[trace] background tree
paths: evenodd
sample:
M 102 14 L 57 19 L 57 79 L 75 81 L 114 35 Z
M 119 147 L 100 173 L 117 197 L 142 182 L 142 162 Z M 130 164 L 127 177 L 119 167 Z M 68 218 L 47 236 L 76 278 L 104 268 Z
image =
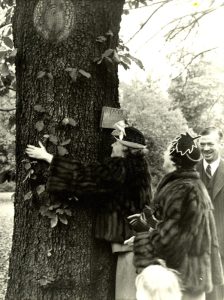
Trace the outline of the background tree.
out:
M 159 180 L 164 173 L 162 166 L 163 164 L 163 154 L 169 144 L 180 132 L 188 129 L 187 122 L 179 108 L 173 108 L 171 100 L 166 93 L 162 93 L 158 86 L 150 78 L 145 82 L 134 80 L 128 84 L 122 83 L 120 87 L 121 95 L 120 101 L 122 108 L 126 109 L 128 113 L 129 121 L 135 125 L 145 133 L 149 153 L 148 157 L 150 163 L 154 187 L 156 186 Z
M 202 59 L 197 62 L 189 66 L 188 69 L 179 76 L 172 80 L 172 83 L 169 89 L 169 92 L 173 100 L 174 107 L 179 107 L 183 113 L 190 127 L 192 127 L 196 132 L 200 132 L 204 127 L 212 125 L 224 128 L 222 119 L 224 100 L 223 96 L 224 90 L 222 82 L 222 78 L 219 77 L 219 72 L 213 70 L 214 67 L 208 62 Z

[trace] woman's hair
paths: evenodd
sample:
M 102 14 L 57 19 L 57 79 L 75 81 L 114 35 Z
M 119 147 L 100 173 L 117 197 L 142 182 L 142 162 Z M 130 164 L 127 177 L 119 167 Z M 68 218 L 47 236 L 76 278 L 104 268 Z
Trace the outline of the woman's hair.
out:
M 171 161 L 173 161 L 175 165 L 186 169 L 190 169 L 194 167 L 198 162 L 200 160 L 201 154 L 200 149 L 197 147 L 193 149 L 192 153 L 189 154 L 187 153 L 184 155 L 176 151 L 173 151 L 170 155 Z
M 136 283 L 136 296 L 137 300 L 181 300 L 182 296 L 180 282 L 176 271 L 172 270 L 160 265 L 150 265 L 143 270 L 136 278 L 135 285 Z
M 146 148 L 142 149 L 138 149 L 129 147 L 123 145 L 123 149 L 125 156 L 126 157 L 131 154 L 131 155 L 142 156 L 146 156 L 148 153 L 150 151 Z

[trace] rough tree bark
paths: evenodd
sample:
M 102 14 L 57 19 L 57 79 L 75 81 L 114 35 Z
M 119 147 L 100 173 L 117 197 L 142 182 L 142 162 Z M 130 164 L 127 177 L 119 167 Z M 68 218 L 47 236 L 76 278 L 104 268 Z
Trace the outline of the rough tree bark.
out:
M 42 178 L 48 167 L 43 163 L 33 164 L 35 172 L 31 177 L 26 179 L 26 174 L 30 171 L 24 152 L 27 144 L 37 144 L 38 140 L 45 141 L 46 148 L 51 152 L 56 153 L 60 142 L 71 139 L 70 143 L 65 146 L 70 155 L 83 161 L 88 162 L 100 159 L 103 153 L 109 155 L 103 146 L 108 133 L 99 129 L 101 109 L 103 105 L 119 107 L 117 65 L 108 66 L 109 61 L 103 60 L 100 65 L 93 61 L 109 48 L 114 49 L 118 43 L 118 35 L 124 0 L 17 0 L 13 24 L 14 32 L 14 42 L 17 49 L 16 67 L 17 89 L 17 133 L 16 140 L 17 180 L 13 242 L 10 260 L 9 277 L 6 300 L 29 300 L 114 299 L 115 259 L 111 253 L 110 244 L 94 239 L 94 209 L 85 205 L 80 201 L 71 205 L 72 216 L 68 218 L 68 225 L 60 223 L 54 228 L 50 228 L 50 219 L 40 214 L 40 207 L 49 202 L 54 203 L 63 199 L 64 195 L 51 197 L 45 192 L 38 195 L 37 187 L 43 183 Z M 72 118 L 77 122 L 76 126 L 62 124 L 63 118 Z M 106 36 L 106 41 L 102 43 L 96 41 L 97 36 Z M 86 77 L 76 70 L 83 70 L 91 74 L 91 78 Z M 32 191 L 32 197 L 25 197 L 30 191 Z

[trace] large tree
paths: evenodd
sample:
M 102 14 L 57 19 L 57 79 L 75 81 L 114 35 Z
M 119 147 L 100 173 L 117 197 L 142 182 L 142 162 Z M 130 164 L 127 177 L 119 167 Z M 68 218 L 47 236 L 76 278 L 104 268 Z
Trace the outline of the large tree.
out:
M 100 159 L 104 155 L 108 155 L 109 133 L 99 129 L 101 110 L 103 106 L 118 107 L 118 85 L 116 48 L 118 44 L 118 35 L 124 0 L 17 0 L 13 22 L 14 44 L 17 49 L 16 62 L 17 96 L 16 105 L 17 117 L 16 126 L 17 130 L 16 141 L 17 185 L 15 196 L 15 212 L 13 242 L 10 260 L 9 277 L 6 300 L 23 299 L 55 299 L 114 299 L 114 288 L 115 260 L 111 253 L 110 244 L 94 239 L 94 209 L 82 201 L 71 196 L 71 200 L 66 201 L 66 195 L 49 196 L 44 189 L 49 167 L 43 163 L 28 160 L 23 153 L 27 144 L 37 144 L 38 140 L 42 141 L 50 152 L 73 157 L 88 163 Z

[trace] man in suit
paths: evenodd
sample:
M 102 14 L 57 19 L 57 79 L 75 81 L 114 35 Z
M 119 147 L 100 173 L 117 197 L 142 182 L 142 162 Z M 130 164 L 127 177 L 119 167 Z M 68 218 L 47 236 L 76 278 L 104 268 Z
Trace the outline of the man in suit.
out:
M 204 129 L 201 133 L 200 144 L 201 151 L 203 158 L 199 163 L 197 167 L 200 174 L 201 178 L 205 185 L 208 191 L 212 201 L 214 208 L 214 214 L 220 248 L 220 252 L 222 260 L 222 264 L 224 268 L 224 162 L 221 158 L 221 153 L 223 134 L 218 128 L 214 127 L 209 127 Z M 224 300 L 224 285 L 216 286 L 212 292 L 212 293 L 206 295 L 206 300 Z

